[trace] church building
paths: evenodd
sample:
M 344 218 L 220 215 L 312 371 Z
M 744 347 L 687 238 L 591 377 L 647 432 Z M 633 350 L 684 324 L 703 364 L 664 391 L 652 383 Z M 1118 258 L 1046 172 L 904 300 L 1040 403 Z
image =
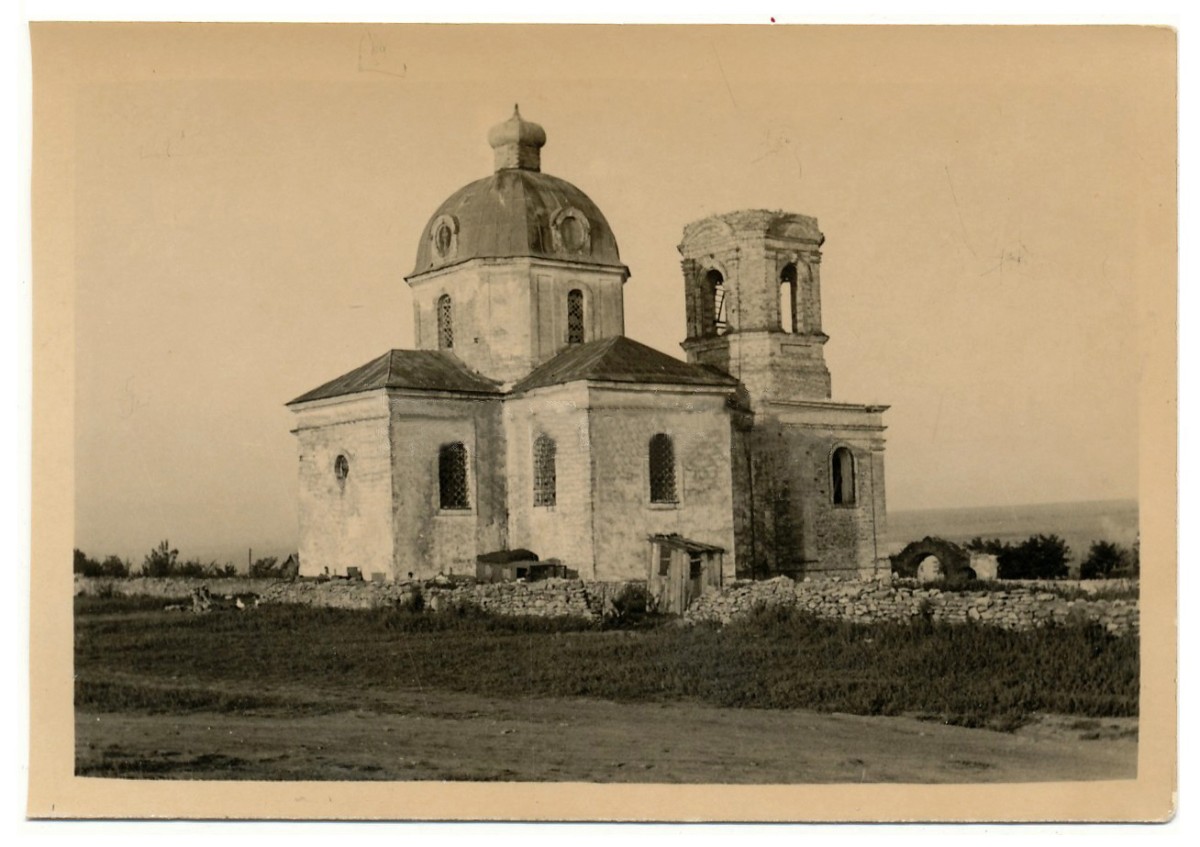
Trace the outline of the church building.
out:
M 487 138 L 496 156 L 494 173 L 460 188 L 439 206 L 420 235 L 411 275 L 416 350 L 393 350 L 291 401 L 299 450 L 300 574 L 362 575 L 387 580 L 476 573 L 479 555 L 525 549 L 585 580 L 664 580 L 676 561 L 695 585 L 720 585 L 736 577 L 866 575 L 886 566 L 882 406 L 832 402 L 820 303 L 821 232 L 811 216 L 751 209 L 714 216 L 685 226 L 680 246 L 687 318 L 686 362 L 624 336 L 624 287 L 630 277 L 604 214 L 579 188 L 540 170 L 545 131 L 515 113 Z

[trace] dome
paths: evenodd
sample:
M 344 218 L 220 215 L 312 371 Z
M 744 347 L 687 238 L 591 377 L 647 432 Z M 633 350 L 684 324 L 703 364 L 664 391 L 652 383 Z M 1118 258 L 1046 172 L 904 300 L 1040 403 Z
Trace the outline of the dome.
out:
M 480 258 L 534 257 L 625 269 L 620 259 L 616 239 L 602 213 L 585 193 L 567 181 L 540 172 L 540 149 L 547 139 L 541 126 L 523 120 L 517 110 L 511 118 L 490 130 L 489 141 L 495 151 L 496 169 L 492 175 L 471 183 L 451 195 L 432 216 L 421 234 L 413 275 Z

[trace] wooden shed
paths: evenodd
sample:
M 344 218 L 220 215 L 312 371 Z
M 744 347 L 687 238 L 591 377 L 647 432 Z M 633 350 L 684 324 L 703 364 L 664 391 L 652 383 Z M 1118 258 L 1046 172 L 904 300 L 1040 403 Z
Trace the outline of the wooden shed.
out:
M 648 589 L 661 612 L 681 615 L 694 599 L 707 591 L 719 589 L 722 583 L 722 568 L 723 548 L 684 538 L 677 534 L 659 534 L 650 536 L 650 558 L 648 570 Z

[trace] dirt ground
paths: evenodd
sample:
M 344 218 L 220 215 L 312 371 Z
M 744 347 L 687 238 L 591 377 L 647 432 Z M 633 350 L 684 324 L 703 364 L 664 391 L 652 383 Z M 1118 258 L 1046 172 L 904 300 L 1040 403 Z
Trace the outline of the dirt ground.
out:
M 940 783 L 1128 779 L 1136 777 L 1137 721 L 1131 718 L 1088 719 L 1045 716 L 1014 733 L 948 726 L 905 717 L 869 717 L 801 711 L 730 709 L 684 703 L 630 704 L 591 700 L 507 700 L 434 690 L 367 694 L 359 707 L 345 711 L 346 693 L 271 689 L 270 693 L 308 702 L 313 708 L 300 714 L 194 712 L 180 715 L 76 712 L 77 773 L 85 776 L 259 780 L 478 780 L 688 783 L 818 783 L 867 782 Z

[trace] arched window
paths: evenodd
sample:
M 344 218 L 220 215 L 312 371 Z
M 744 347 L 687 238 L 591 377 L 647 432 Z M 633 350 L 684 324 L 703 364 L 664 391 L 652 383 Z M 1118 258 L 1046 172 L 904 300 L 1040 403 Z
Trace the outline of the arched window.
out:
M 649 444 L 649 461 L 650 495 L 652 503 L 677 503 L 674 448 L 671 437 L 660 432 L 651 438 Z
M 451 297 L 447 294 L 443 294 L 437 302 L 438 349 L 452 349 L 454 345 L 453 308 Z
M 573 289 L 567 294 L 567 340 L 569 344 L 584 343 L 584 309 L 583 294 L 581 290 Z
M 706 315 L 711 324 L 703 328 L 703 334 L 707 336 L 721 336 L 727 333 L 728 329 L 726 301 L 726 292 L 724 284 L 724 278 L 720 271 L 712 269 L 706 273 L 704 289 L 708 304 Z
M 780 327 L 784 332 L 795 333 L 799 331 L 799 325 L 797 305 L 797 269 L 795 263 L 790 263 L 782 269 L 780 276 L 779 298 L 780 314 Z
M 538 437 L 534 443 L 534 474 L 533 478 L 534 500 L 534 506 L 554 506 L 556 502 L 556 441 L 544 434 Z
M 833 453 L 831 459 L 831 469 L 833 504 L 838 505 L 854 505 L 856 498 L 855 472 L 853 455 L 849 448 L 843 446 L 836 449 Z
M 439 477 L 440 508 L 463 510 L 470 508 L 467 461 L 467 452 L 463 442 L 455 442 L 441 446 L 439 453 L 438 473 Z

